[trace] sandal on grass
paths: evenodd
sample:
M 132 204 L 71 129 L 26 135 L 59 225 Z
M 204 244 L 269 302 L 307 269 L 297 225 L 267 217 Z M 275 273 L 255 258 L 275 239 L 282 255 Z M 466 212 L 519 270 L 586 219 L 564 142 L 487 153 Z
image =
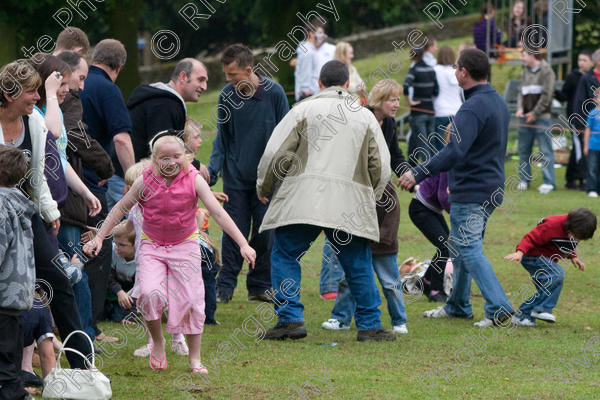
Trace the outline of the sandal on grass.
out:
M 191 373 L 204 374 L 208 374 L 209 372 L 206 367 L 201 364 L 197 366 L 190 366 L 190 371 Z
M 166 370 L 168 367 L 168 363 L 166 359 L 166 348 L 163 357 L 159 359 L 153 354 L 154 348 L 153 344 L 152 343 L 149 358 L 149 365 L 152 370 Z M 153 362 L 159 365 L 157 367 L 153 366 Z M 164 339 L 163 342 L 164 344 Z

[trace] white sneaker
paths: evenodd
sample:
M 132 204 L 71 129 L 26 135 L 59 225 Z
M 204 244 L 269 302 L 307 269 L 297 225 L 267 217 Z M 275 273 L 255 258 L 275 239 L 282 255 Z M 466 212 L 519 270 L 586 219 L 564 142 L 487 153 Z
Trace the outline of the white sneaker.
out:
M 137 349 L 133 352 L 133 355 L 137 357 L 149 357 L 151 350 L 151 346 L 149 343 Z
M 184 356 L 188 355 L 189 351 L 187 344 L 183 341 L 173 341 L 171 345 L 171 349 L 175 354 L 179 355 Z
M 494 326 L 494 321 L 486 317 L 482 320 L 474 323 L 474 326 L 483 327 L 489 327 Z
M 328 319 L 328 321 L 322 323 L 322 328 L 329 330 L 348 330 L 350 327 L 344 324 L 340 321 L 336 319 Z
M 517 190 L 521 191 L 526 190 L 527 190 L 528 186 L 528 184 L 526 182 L 522 181 L 520 181 L 517 186 Z
M 407 324 L 401 324 L 403 325 L 394 326 L 393 329 L 394 332 L 400 334 L 407 334 L 408 332 L 406 325 Z
M 598 193 L 594 191 L 591 191 L 587 193 L 588 197 L 592 198 L 596 198 L 598 197 Z
M 531 314 L 532 317 L 535 318 L 548 322 L 554 323 L 556 320 L 555 316 L 553 314 L 545 312 L 538 313 L 538 312 L 533 311 Z
M 543 184 L 538 187 L 538 191 L 542 194 L 546 194 L 555 189 L 553 185 L 546 184 Z
M 450 318 L 450 315 L 445 312 L 444 306 L 441 306 L 437 308 L 432 310 L 425 311 L 423 314 L 424 317 L 431 318 Z
M 531 327 L 536 326 L 536 324 L 534 320 L 528 319 L 527 318 L 519 319 L 518 317 L 514 316 L 512 318 L 512 323 L 518 326 Z

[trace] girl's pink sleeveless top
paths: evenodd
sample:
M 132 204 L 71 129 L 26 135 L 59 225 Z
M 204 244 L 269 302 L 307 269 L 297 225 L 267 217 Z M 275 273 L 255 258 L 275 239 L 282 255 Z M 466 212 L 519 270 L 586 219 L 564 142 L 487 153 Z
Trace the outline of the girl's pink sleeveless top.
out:
M 144 190 L 140 195 L 139 203 L 142 208 L 143 216 L 142 230 L 152 241 L 160 245 L 171 245 L 178 244 L 184 241 L 197 231 L 196 220 L 195 216 L 198 208 L 198 199 L 195 188 L 194 181 L 200 171 L 188 165 L 185 170 L 181 170 L 169 186 L 162 177 L 158 177 L 154 174 L 155 168 L 146 169 L 143 173 Z

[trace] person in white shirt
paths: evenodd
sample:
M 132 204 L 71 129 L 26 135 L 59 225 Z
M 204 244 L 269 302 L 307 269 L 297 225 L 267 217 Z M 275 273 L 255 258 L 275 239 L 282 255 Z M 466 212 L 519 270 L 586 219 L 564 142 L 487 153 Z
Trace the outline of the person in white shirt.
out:
M 423 57 L 423 61 L 428 65 L 432 67 L 436 66 L 438 63 L 437 59 L 436 61 L 435 53 L 438 49 L 437 41 L 436 39 L 432 37 L 428 37 L 428 39 L 425 46 L 425 52 Z
M 435 72 L 439 88 L 439 95 L 434 99 L 435 121 L 436 132 L 439 136 L 431 140 L 433 146 L 439 151 L 444 147 L 443 139 L 446 127 L 459 109 L 463 102 L 462 90 L 459 85 L 455 73 L 454 64 L 456 59 L 454 51 L 449 46 L 443 45 L 438 52 L 437 64 L 433 67 Z

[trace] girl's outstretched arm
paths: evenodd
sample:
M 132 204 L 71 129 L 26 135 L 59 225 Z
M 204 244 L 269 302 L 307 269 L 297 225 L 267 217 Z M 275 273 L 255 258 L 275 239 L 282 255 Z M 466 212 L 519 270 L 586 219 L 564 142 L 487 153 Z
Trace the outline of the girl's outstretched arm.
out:
M 120 222 L 124 215 L 128 214 L 133 206 L 138 203 L 140 196 L 144 189 L 143 177 L 141 175 L 134 183 L 130 189 L 122 199 L 113 207 L 97 232 L 94 238 L 84 245 L 83 251 L 88 255 L 92 257 L 98 254 L 102 247 L 103 240 L 110 235 L 114 227 Z
M 232 219 L 222 207 L 214 196 L 205 180 L 198 174 L 195 179 L 195 186 L 197 195 L 209 211 L 211 215 L 219 225 L 240 247 L 240 252 L 246 261 L 254 268 L 254 264 L 256 257 L 256 252 L 249 245 L 246 239 L 240 231 Z

